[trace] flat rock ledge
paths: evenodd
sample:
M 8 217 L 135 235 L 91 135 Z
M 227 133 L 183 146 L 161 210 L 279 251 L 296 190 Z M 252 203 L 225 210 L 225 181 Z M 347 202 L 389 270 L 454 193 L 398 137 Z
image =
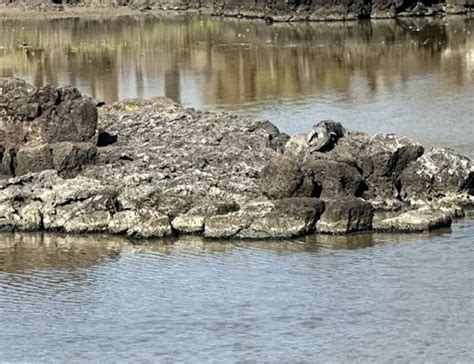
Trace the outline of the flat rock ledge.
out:
M 0 231 L 58 231 L 72 233 L 100 233 L 123 234 L 133 238 L 160 238 L 186 234 L 198 234 L 210 239 L 286 239 L 313 233 L 340 234 L 364 231 L 417 232 L 449 226 L 454 218 L 463 216 L 464 210 L 474 206 L 474 166 L 471 160 L 448 149 L 426 149 L 407 138 L 389 134 L 370 135 L 347 131 L 338 121 L 320 121 L 307 133 L 290 136 L 280 132 L 271 122 L 248 119 L 225 113 L 210 113 L 182 107 L 169 99 L 131 100 L 101 107 L 74 88 L 34 87 L 19 79 L 0 79 L 0 159 L 3 165 L 0 180 Z

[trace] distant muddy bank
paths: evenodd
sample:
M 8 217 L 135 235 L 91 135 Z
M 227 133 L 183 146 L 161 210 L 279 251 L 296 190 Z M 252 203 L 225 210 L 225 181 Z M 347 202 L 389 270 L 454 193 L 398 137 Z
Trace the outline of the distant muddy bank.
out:
M 341 234 L 362 231 L 415 232 L 450 226 L 453 218 L 464 216 L 464 210 L 474 205 L 474 166 L 471 160 L 448 149 L 426 149 L 419 144 L 394 134 L 369 135 L 346 130 L 339 122 L 320 121 L 307 133 L 288 136 L 271 123 L 222 113 L 203 112 L 183 107 L 169 99 L 135 100 L 100 106 L 74 88 L 35 87 L 17 79 L 8 78 L 0 81 L 0 158 L 2 162 L 2 177 L 0 181 L 0 231 L 58 231 L 72 233 L 103 233 L 124 234 L 135 238 L 159 238 L 185 234 L 197 234 L 209 238 L 269 239 L 294 237 L 316 233 Z
M 391 0 L 356 0 L 331 1 L 313 0 L 304 2 L 294 1 L 253 1 L 243 0 L 221 1 L 169 0 L 53 0 L 49 1 L 29 0 L 0 0 L 0 15 L 7 16 L 19 16 L 24 15 L 58 17 L 104 16 L 131 15 L 143 13 L 157 14 L 170 13 L 184 13 L 189 12 L 220 16 L 263 19 L 268 22 L 335 21 L 340 21 L 364 19 L 377 19 L 405 17 L 442 16 L 453 14 L 470 14 L 474 8 L 474 0 L 454 0 L 438 1 L 426 0 L 422 1 L 408 0 L 397 1 Z

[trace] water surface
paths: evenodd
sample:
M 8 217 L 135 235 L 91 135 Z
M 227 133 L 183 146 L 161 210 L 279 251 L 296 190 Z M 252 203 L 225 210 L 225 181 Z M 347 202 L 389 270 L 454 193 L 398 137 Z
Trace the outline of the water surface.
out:
M 0 361 L 45 362 L 233 362 L 309 363 L 388 362 L 471 363 L 474 359 L 474 244 L 474 220 L 468 219 L 454 225 L 453 229 L 430 234 L 406 235 L 357 235 L 349 237 L 313 237 L 298 241 L 250 243 L 240 242 L 212 243 L 190 238 L 168 243 L 134 246 L 122 239 L 98 236 L 82 237 L 55 235 L 1 235 L 0 240 Z

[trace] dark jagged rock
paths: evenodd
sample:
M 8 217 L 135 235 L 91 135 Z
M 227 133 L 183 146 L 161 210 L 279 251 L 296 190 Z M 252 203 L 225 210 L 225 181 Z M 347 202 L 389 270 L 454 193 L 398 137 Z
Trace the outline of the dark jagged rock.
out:
M 95 154 L 95 149 L 94 145 L 97 125 L 97 109 L 91 98 L 82 96 L 77 89 L 69 87 L 57 89 L 51 86 L 36 88 L 22 80 L 9 78 L 0 80 L 0 144 L 2 148 L 2 170 L 4 175 L 20 175 L 32 172 L 38 172 L 49 169 L 55 169 L 65 176 L 74 176 L 80 169 L 82 165 L 93 162 Z
M 424 153 L 424 148 L 420 145 L 402 137 L 391 134 L 381 134 L 373 136 L 357 132 L 347 132 L 343 137 L 339 137 L 333 147 L 328 150 L 314 151 L 309 143 L 305 140 L 303 135 L 297 135 L 291 138 L 285 149 L 285 155 L 298 160 L 304 160 L 303 165 L 314 165 L 313 169 L 316 181 L 319 174 L 324 180 L 319 182 L 328 184 L 329 188 L 333 197 L 345 192 L 352 196 L 360 196 L 373 201 L 378 201 L 382 204 L 388 202 L 392 203 L 400 199 L 400 180 L 401 174 L 408 165 L 419 158 Z
M 60 142 L 60 143 L 49 144 L 53 161 L 53 167 L 61 177 L 68 178 L 73 178 L 79 173 L 83 166 L 94 163 L 97 149 L 93 144 L 89 143 Z
M 313 197 L 320 194 L 319 185 L 314 182 L 312 173 L 308 170 L 302 170 L 301 165 L 296 161 L 281 155 L 275 155 L 262 170 L 261 175 L 263 194 L 271 199 L 279 199 L 293 197 Z
M 361 196 L 366 188 L 366 184 L 362 176 L 355 167 L 343 162 L 324 159 L 317 159 L 313 160 L 306 160 L 305 165 L 314 175 L 313 179 L 318 186 L 320 186 L 320 192 L 319 197 L 330 200 L 339 198 Z
M 452 219 L 463 215 L 463 209 L 474 204 L 474 167 L 470 160 L 449 150 L 433 150 L 424 154 L 423 147 L 404 138 L 385 134 L 375 135 L 345 131 L 340 124 L 326 121 L 317 125 L 309 134 L 294 135 L 291 139 L 269 122 L 254 120 L 223 113 L 210 113 L 185 108 L 166 98 L 125 101 L 100 108 L 97 127 L 91 136 L 89 109 L 81 107 L 90 100 L 74 91 L 51 102 L 52 95 L 65 94 L 50 87 L 37 89 L 19 80 L 3 80 L 0 137 L 3 175 L 0 179 L 0 230 L 49 230 L 76 233 L 103 232 L 128 235 L 133 238 L 160 238 L 180 234 L 201 234 L 209 238 L 236 238 L 249 239 L 290 238 L 315 232 L 335 234 L 369 230 L 392 231 L 422 231 L 449 225 Z M 66 126 L 84 136 L 66 141 L 49 137 L 56 134 L 54 129 L 45 137 L 41 125 L 56 126 L 60 119 L 50 123 L 45 115 L 57 115 L 57 100 L 65 109 L 61 112 Z M 93 143 L 99 134 L 114 136 L 112 143 L 105 142 L 98 149 Z M 314 149 L 315 130 L 326 135 L 323 148 Z M 40 105 L 39 109 L 55 109 L 48 113 L 34 114 L 32 104 Z M 84 120 L 84 127 L 77 127 L 77 120 Z M 74 114 L 80 119 L 70 120 Z

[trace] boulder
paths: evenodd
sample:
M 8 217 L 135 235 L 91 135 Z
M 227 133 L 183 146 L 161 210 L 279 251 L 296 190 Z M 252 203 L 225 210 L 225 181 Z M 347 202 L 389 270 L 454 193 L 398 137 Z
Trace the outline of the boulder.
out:
M 107 232 L 110 220 L 115 210 L 115 198 L 113 193 L 109 193 L 105 189 L 102 194 L 93 195 L 88 198 L 73 200 L 71 197 L 62 203 L 43 203 L 42 210 L 44 228 L 48 230 L 63 231 L 70 233 L 82 233 Z
M 424 153 L 424 148 L 419 144 L 413 142 L 406 138 L 391 134 L 379 134 L 370 138 L 365 155 L 362 153 L 359 159 L 358 155 L 358 162 L 368 183 L 368 189 L 364 194 L 365 198 L 376 200 L 382 200 L 385 198 L 392 198 L 397 199 L 399 195 L 398 187 L 400 175 L 409 164 L 419 158 Z
M 48 145 L 50 146 L 52 156 L 53 168 L 58 172 L 61 177 L 68 178 L 72 178 L 76 176 L 85 165 L 93 164 L 96 156 L 97 150 L 96 146 L 90 143 L 83 143 L 61 142 Z
M 110 221 L 111 217 L 110 213 L 106 211 L 95 210 L 88 212 L 83 211 L 79 211 L 72 213 L 70 211 L 62 210 L 59 213 L 60 217 L 64 212 L 65 216 L 64 218 L 64 223 L 60 230 L 62 230 L 68 233 L 87 233 L 108 232 L 108 225 Z
M 438 149 L 434 148 L 420 158 L 409 165 L 403 172 L 400 179 L 401 189 L 401 195 L 404 200 L 412 202 L 420 201 L 432 201 L 437 199 L 446 198 L 455 200 L 459 198 L 461 194 L 474 196 L 474 165 L 469 158 L 462 156 L 450 149 Z
M 444 227 L 449 227 L 452 222 L 452 212 L 428 208 L 423 208 L 416 210 L 411 210 L 400 214 L 396 216 L 374 221 L 374 230 L 388 232 L 422 232 Z
M 13 166 L 15 175 L 22 175 L 27 173 L 31 173 L 40 172 L 44 170 L 53 169 L 53 158 L 48 144 L 44 144 L 36 147 L 21 147 L 14 155 Z
M 357 132 L 348 132 L 338 123 L 325 121 L 318 124 L 307 134 L 298 134 L 291 138 L 285 148 L 285 156 L 293 159 L 313 172 L 315 184 L 322 185 L 321 198 L 336 198 L 340 196 L 362 196 L 366 199 L 383 201 L 399 199 L 399 187 L 401 174 L 407 166 L 423 154 L 424 147 L 405 138 L 390 134 L 379 134 L 372 137 L 366 134 Z
M 18 223 L 19 219 L 16 213 L 16 210 L 14 206 L 12 201 L 10 201 L 6 198 L 4 198 L 4 201 L 0 201 L 0 231 L 9 231 L 14 229 Z
M 251 221 L 248 225 L 237 233 L 236 237 L 245 239 L 292 238 L 307 234 L 314 231 L 316 222 L 317 222 L 324 210 L 325 205 L 323 201 L 313 198 L 289 198 L 287 199 L 275 200 L 271 209 L 262 214 L 257 213 L 254 217 L 250 211 Z
M 56 105 L 43 110 L 43 114 L 34 122 L 39 124 L 41 136 L 46 142 L 50 143 L 63 142 L 67 141 L 72 142 L 95 142 L 94 138 L 97 124 L 97 109 L 95 104 L 91 98 L 85 97 L 75 88 L 67 87 L 68 88 L 58 89 L 59 99 L 56 100 Z
M 308 139 L 308 135 L 304 133 L 298 133 L 291 137 L 286 144 L 284 150 L 284 155 L 297 161 L 303 162 L 306 156 L 309 151 Z
M 372 137 L 366 134 L 357 132 L 346 132 L 343 137 L 339 138 L 337 142 L 332 149 L 325 151 L 319 151 L 311 154 L 313 159 L 325 159 L 334 162 L 344 163 L 355 168 L 358 173 L 362 175 L 365 184 L 363 193 L 363 197 L 368 200 L 380 201 L 395 200 L 399 198 L 399 182 L 401 174 L 407 166 L 421 156 L 425 149 L 420 145 L 402 137 L 391 134 L 379 134 Z M 306 152 L 305 157 L 305 163 L 311 159 Z
M 325 200 L 337 199 L 347 197 L 362 196 L 366 187 L 365 180 L 356 168 L 346 163 L 325 159 L 315 159 L 310 161 L 306 159 L 305 167 L 313 173 L 313 180 L 315 185 L 319 186 L 319 197 Z
M 361 231 L 368 231 L 372 229 L 372 224 L 374 213 L 374 209 L 370 203 L 359 198 L 348 198 L 343 200 L 337 200 L 326 202 L 326 208 L 320 219 L 316 225 L 316 230 L 321 233 L 340 234 Z
M 313 182 L 313 177 L 311 171 L 307 170 L 302 170 L 301 165 L 293 159 L 280 155 L 275 155 L 266 165 L 261 172 L 261 179 L 263 194 L 270 199 L 279 199 L 293 197 L 311 197 L 317 194 L 317 187 Z
M 286 238 L 290 238 L 309 233 L 313 231 L 316 223 L 324 210 L 324 204 L 321 200 L 314 198 L 289 198 L 271 201 L 264 201 L 252 202 L 245 205 L 237 212 L 219 216 L 212 217 L 206 220 L 204 236 L 210 238 L 226 238 L 235 237 L 245 239 Z

